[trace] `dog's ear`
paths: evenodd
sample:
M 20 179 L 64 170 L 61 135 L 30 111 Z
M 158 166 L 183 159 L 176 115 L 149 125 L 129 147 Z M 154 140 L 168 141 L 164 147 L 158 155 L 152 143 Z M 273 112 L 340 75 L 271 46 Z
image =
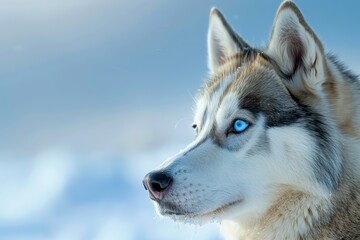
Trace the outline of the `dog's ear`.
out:
M 233 31 L 230 26 L 226 21 L 224 17 L 218 9 L 212 8 L 210 12 L 209 26 L 208 33 L 208 66 L 211 73 L 215 72 L 218 67 L 223 64 L 226 59 L 239 52 L 246 48 L 250 48 L 248 44 Z
M 325 74 L 324 64 L 326 60 L 322 44 L 313 31 L 305 21 L 303 16 L 295 4 L 290 1 L 285 1 L 280 7 L 275 18 L 269 44 L 267 51 L 268 55 L 274 59 L 284 76 L 290 79 L 294 78 L 296 73 L 300 73 L 299 78 L 294 81 L 290 81 L 296 88 L 303 87 L 310 91 L 319 90 L 324 80 Z

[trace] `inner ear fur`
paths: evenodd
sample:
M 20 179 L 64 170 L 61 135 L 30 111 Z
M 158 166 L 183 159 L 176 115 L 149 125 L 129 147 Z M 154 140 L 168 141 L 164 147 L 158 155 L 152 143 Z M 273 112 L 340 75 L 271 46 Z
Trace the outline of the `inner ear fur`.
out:
M 300 11 L 294 3 L 289 1 L 285 1 L 278 10 L 275 18 L 271 35 L 267 51 L 268 55 L 273 58 L 282 72 L 289 78 L 293 78 L 298 73 L 300 73 L 301 79 L 305 82 L 297 82 L 298 86 L 305 84 L 307 88 L 314 89 L 320 88 L 325 76 L 325 71 L 324 64 L 326 60 L 323 45 L 313 30 L 309 27 Z

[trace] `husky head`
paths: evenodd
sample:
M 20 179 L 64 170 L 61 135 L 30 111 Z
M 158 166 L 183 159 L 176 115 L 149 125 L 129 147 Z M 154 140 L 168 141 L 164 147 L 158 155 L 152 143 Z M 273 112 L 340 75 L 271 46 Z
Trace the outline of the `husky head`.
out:
M 231 219 L 254 219 L 261 216 L 274 204 L 280 193 L 289 189 L 320 197 L 325 199 L 332 193 L 338 182 L 341 165 L 338 136 L 323 89 L 324 84 L 328 81 L 329 72 L 322 44 L 307 24 L 297 7 L 292 2 L 283 2 L 276 15 L 269 43 L 266 49 L 261 50 L 253 48 L 232 30 L 220 12 L 215 8 L 211 10 L 208 34 L 208 64 L 211 77 L 200 92 L 197 98 L 194 126 L 197 132 L 194 140 L 188 147 L 166 161 L 156 170 L 146 175 L 144 179 L 144 185 L 155 202 L 158 213 L 179 220 L 190 220 L 201 221 Z

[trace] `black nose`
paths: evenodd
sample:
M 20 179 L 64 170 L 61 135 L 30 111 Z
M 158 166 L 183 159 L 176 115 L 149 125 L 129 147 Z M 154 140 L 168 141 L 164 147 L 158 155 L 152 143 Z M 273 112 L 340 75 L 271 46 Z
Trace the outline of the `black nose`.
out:
M 145 188 L 145 189 L 149 191 L 150 197 L 153 200 L 158 201 L 162 199 L 169 188 L 170 185 L 172 181 L 172 178 L 167 174 L 163 172 L 159 172 L 155 171 L 157 172 L 151 172 L 144 177 L 143 184 Z

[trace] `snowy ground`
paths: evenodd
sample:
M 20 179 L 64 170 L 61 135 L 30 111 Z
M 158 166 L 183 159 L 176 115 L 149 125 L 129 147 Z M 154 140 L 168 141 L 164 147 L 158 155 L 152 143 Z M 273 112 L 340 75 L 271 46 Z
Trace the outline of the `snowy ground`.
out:
M 163 159 L 173 153 L 177 147 L 173 146 L 155 152 L 130 156 L 111 156 L 107 155 L 87 156 L 78 156 L 58 150 L 53 150 L 42 153 L 32 159 L 8 159 L 0 162 L 0 191 L 2 195 L 0 199 L 0 239 L 19 240 L 51 239 L 56 240 L 120 240 L 203 239 L 211 240 L 220 239 L 216 224 L 210 224 L 202 227 L 182 224 L 156 216 L 154 209 L 141 182 L 143 176 Z

